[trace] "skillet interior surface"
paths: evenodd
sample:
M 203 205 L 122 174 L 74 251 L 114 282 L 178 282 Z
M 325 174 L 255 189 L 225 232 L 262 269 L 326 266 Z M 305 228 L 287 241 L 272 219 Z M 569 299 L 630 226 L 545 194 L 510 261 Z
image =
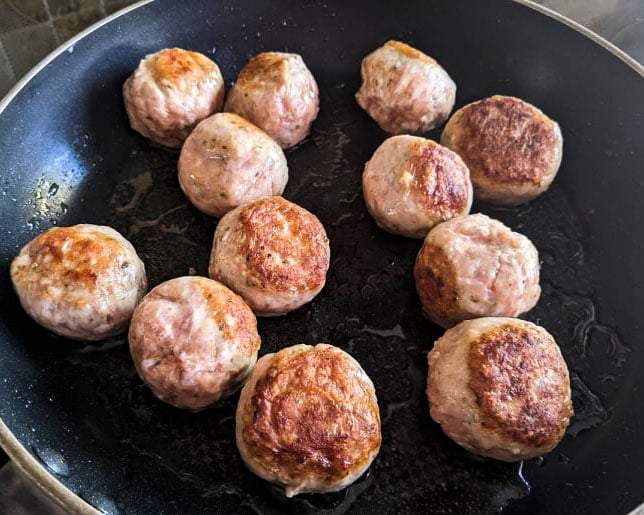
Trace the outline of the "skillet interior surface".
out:
M 264 513 L 409 513 L 570 512 L 626 512 L 644 500 L 643 392 L 638 383 L 644 355 L 640 340 L 644 285 L 641 197 L 644 190 L 644 82 L 637 72 L 584 36 L 522 5 L 502 1 L 412 2 L 227 2 L 158 0 L 133 11 L 92 32 L 46 66 L 19 93 L 0 116 L 0 208 L 3 236 L 0 246 L 0 289 L 3 301 L 0 316 L 0 416 L 28 451 L 50 468 L 69 489 L 107 513 L 259 512 Z M 156 401 L 136 375 L 124 337 L 89 346 L 55 337 L 32 322 L 20 307 L 9 280 L 9 264 L 21 246 L 48 227 L 86 222 L 112 225 L 130 239 L 145 262 L 151 287 L 166 279 L 190 273 L 205 275 L 215 221 L 192 209 L 176 184 L 177 153 L 153 145 L 129 129 L 121 98 L 122 83 L 144 55 L 172 45 L 204 52 L 220 65 L 228 87 L 249 57 L 265 49 L 301 52 L 321 89 L 321 111 L 309 139 L 287 153 L 291 177 L 285 195 L 319 216 L 331 239 L 332 262 L 325 291 L 312 303 L 286 317 L 259 320 L 263 354 L 296 343 L 332 342 L 354 355 L 376 384 L 383 424 L 383 448 L 368 474 L 344 492 L 287 499 L 245 469 L 234 444 L 234 397 L 222 407 L 197 414 L 184 413 Z M 361 193 L 361 172 L 370 155 L 386 136 L 354 102 L 362 57 L 391 38 L 404 40 L 438 59 L 458 85 L 457 106 L 494 94 L 513 94 L 534 103 L 561 124 L 565 140 L 563 165 L 551 190 L 527 206 L 505 210 L 476 203 L 473 209 L 497 218 L 531 238 L 541 252 L 543 297 L 526 318 L 543 325 L 555 336 L 570 367 L 576 415 L 562 444 L 550 455 L 518 465 L 477 458 L 452 443 L 430 419 L 425 395 L 426 353 L 443 331 L 423 318 L 410 271 L 421 242 L 391 236 L 378 229 L 366 212 Z

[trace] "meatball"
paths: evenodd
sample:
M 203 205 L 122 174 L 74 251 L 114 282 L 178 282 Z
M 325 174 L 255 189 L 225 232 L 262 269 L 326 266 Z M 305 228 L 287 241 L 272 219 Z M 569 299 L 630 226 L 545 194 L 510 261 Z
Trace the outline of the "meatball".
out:
M 311 301 L 323 289 L 330 261 L 329 241 L 323 226 L 315 216 L 301 207 L 280 197 L 268 197 L 241 206 L 226 214 L 220 221 L 215 232 L 209 267 L 209 275 L 225 284 L 244 298 L 258 316 L 271 316 L 285 314 Z
M 217 111 L 221 110 L 224 96 L 224 87 L 223 78 L 217 65 L 202 54 L 177 48 L 163 50 L 145 57 L 124 84 L 123 91 L 125 106 L 131 127 L 144 136 L 167 147 L 179 148 L 197 123 Z
M 241 298 L 219 282 L 203 277 L 191 276 L 172 279 L 157 286 L 146 295 L 134 312 L 129 333 L 130 352 L 140 377 L 158 398 L 176 407 L 197 411 L 211 406 L 232 394 L 246 379 L 256 362 L 260 343 L 255 316 Z
M 434 322 L 444 327 L 449 327 L 463 320 L 487 316 L 503 316 L 514 317 L 533 308 L 540 296 L 538 253 L 531 241 L 523 235 L 512 231 L 502 223 L 481 214 L 474 214 L 450 220 L 439 225 L 429 232 L 417 257 L 414 268 L 415 284 L 426 315 Z
M 283 192 L 288 180 L 288 171 L 287 162 L 281 147 L 263 131 L 234 113 L 218 113 L 202 121 L 187 139 L 182 148 L 178 166 L 178 174 L 180 186 L 193 205 L 208 215 L 220 217 L 237 206 L 266 196 L 279 195 Z
M 420 137 L 403 135 L 392 137 L 384 141 L 366 164 L 362 178 L 364 197 L 368 210 L 380 227 L 391 233 L 412 238 L 424 238 L 433 226 L 448 219 L 469 213 L 472 201 L 472 185 L 470 181 L 468 168 L 457 154 L 434 142 Z
M 356 95 L 357 102 L 378 124 L 385 132 L 396 134 L 406 133 L 419 134 L 441 125 L 448 117 L 454 105 L 456 92 L 456 85 L 444 69 L 432 58 L 414 48 L 397 41 L 388 41 L 385 45 L 376 50 L 363 59 L 361 67 L 362 84 Z
M 428 355 L 429 370 L 427 391 L 431 416 L 451 439 L 473 453 L 509 462 L 533 458 L 551 451 L 560 441 L 573 414 L 568 368 L 555 341 L 546 330 L 532 323 L 516 319 L 490 317 L 465 321 L 450 329 L 437 341 Z
M 225 111 L 236 113 L 258 126 L 278 142 L 283 149 L 296 145 L 308 135 L 312 124 L 319 112 L 319 93 L 316 81 L 300 56 L 295 54 L 276 52 L 265 52 L 253 57 L 241 70 L 236 83 L 232 88 L 226 101 Z
M 296 345 L 262 357 L 242 390 L 236 412 L 236 440 L 241 457 L 252 472 L 266 480 L 284 486 L 287 498 L 302 493 L 320 493 L 337 491 L 350 485 L 366 471 L 378 453 L 381 443 L 380 417 L 374 386 L 360 365 L 348 354 L 336 347 L 324 344 L 314 346 Z
M 110 227 L 86 224 L 69 227 L 57 227 L 49 229 L 24 246 L 11 265 L 11 279 L 22 306 L 30 317 L 43 326 L 61 336 L 79 340 L 100 340 L 122 332 L 126 329 L 136 305 L 147 289 L 145 268 L 132 245 L 119 233 Z
M 548 189 L 558 171 L 562 159 L 563 139 L 559 125 L 531 104 L 517 98 L 504 96 L 495 96 L 467 105 L 456 112 L 447 123 L 441 137 L 441 143 L 459 154 L 470 169 L 475 197 L 493 203 L 505 205 L 516 205 L 532 200 Z

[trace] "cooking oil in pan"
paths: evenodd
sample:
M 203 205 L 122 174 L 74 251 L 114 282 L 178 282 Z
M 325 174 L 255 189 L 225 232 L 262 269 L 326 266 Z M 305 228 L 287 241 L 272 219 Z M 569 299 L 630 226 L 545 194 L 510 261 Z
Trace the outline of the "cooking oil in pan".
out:
M 375 383 L 381 411 L 383 446 L 370 471 L 350 488 L 335 494 L 299 496 L 288 501 L 277 489 L 250 474 L 237 454 L 234 436 L 235 396 L 218 408 L 195 414 L 178 411 L 155 399 L 137 377 L 125 344 L 106 352 L 75 354 L 76 363 L 97 375 L 102 403 L 114 427 L 104 430 L 106 440 L 117 435 L 145 467 L 161 468 L 180 484 L 206 499 L 235 496 L 241 505 L 257 513 L 344 513 L 353 507 L 353 512 L 411 513 L 430 510 L 437 512 L 494 512 L 529 494 L 531 479 L 539 468 L 575 466 L 564 452 L 568 439 L 548 457 L 519 464 L 507 464 L 473 456 L 450 441 L 430 418 L 425 391 L 427 370 L 426 354 L 443 331 L 422 317 L 411 273 L 421 242 L 391 236 L 377 228 L 367 213 L 361 195 L 361 171 L 376 145 L 363 137 L 365 128 L 344 112 L 346 103 L 326 99 L 338 109 L 320 113 L 336 121 L 321 124 L 295 152 L 288 153 L 290 180 L 285 196 L 315 213 L 325 225 L 331 242 L 333 260 L 324 291 L 310 304 L 284 317 L 259 320 L 263 354 L 294 343 L 333 343 L 352 353 Z M 554 335 L 570 368 L 575 415 L 567 434 L 574 437 L 603 424 L 611 416 L 603 403 L 602 389 L 611 387 L 611 378 L 618 378 L 629 351 L 613 328 L 598 319 L 593 284 L 585 265 L 583 237 L 563 191 L 555 183 L 549 192 L 527 206 L 508 209 L 475 204 L 475 209 L 498 219 L 531 238 L 539 250 L 542 262 L 542 296 L 538 306 L 524 317 L 542 325 Z M 111 194 L 112 214 L 107 222 L 129 237 L 146 264 L 151 287 L 165 279 L 189 273 L 207 275 L 208 256 L 216 221 L 192 208 L 176 183 L 176 152 L 141 149 L 128 165 L 128 171 Z M 593 377 L 588 377 L 588 360 L 600 353 L 608 359 L 593 360 Z M 343 87 L 333 94 L 347 95 Z M 157 438 L 149 438 L 151 427 Z

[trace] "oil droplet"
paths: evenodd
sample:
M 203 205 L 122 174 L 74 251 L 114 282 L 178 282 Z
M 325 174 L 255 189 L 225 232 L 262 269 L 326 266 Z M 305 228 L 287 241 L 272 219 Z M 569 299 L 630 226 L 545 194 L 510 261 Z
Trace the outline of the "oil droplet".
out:
M 69 468 L 62 454 L 50 448 L 41 448 L 33 447 L 33 450 L 36 455 L 50 471 L 59 476 L 66 477 L 69 475 Z
M 521 461 L 518 469 L 517 474 L 519 478 L 525 487 L 526 488 L 526 492 L 529 493 L 531 489 L 531 486 L 528 480 L 525 478 L 523 469 L 524 465 L 524 461 Z

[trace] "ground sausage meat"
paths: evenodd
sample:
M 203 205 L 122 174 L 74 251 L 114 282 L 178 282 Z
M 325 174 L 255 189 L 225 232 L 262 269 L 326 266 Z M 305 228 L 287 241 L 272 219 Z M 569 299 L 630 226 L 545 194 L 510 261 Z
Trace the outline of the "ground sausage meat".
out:
M 379 226 L 391 233 L 413 238 L 424 238 L 430 229 L 439 223 L 454 217 L 469 213 L 473 197 L 468 168 L 457 154 L 430 140 L 415 136 L 401 135 L 389 138 L 382 143 L 365 166 L 362 178 L 364 195 L 367 208 Z
M 264 52 L 253 57 L 242 69 L 226 100 L 224 111 L 236 113 L 258 126 L 278 142 L 283 149 L 296 145 L 308 135 L 312 124 L 319 112 L 319 91 L 316 81 L 299 54 L 276 52 Z
M 314 215 L 301 207 L 280 197 L 270 197 L 243 205 L 225 215 L 220 221 L 215 232 L 210 260 L 209 273 L 211 277 L 221 281 L 242 296 L 258 315 L 267 316 L 279 315 L 294 310 L 312 300 L 323 289 L 330 261 L 329 241 L 323 226 Z
M 361 67 L 362 84 L 356 95 L 357 102 L 378 124 L 384 131 L 393 134 L 400 134 L 404 133 L 419 134 L 441 125 L 448 117 L 455 103 L 456 85 L 444 69 L 431 57 L 401 42 L 392 40 L 363 59 Z
M 119 233 L 110 227 L 87 224 L 81 224 L 70 227 L 55 227 L 38 236 L 24 247 L 11 264 L 11 278 L 16 292 L 25 311 L 40 324 L 58 334 L 70 338 L 82 340 L 98 340 L 120 333 L 126 329 L 136 305 L 146 291 L 147 283 L 144 265 L 131 244 Z
M 124 83 L 123 92 L 125 106 L 132 128 L 144 136 L 167 147 L 180 148 L 185 140 L 197 123 L 221 109 L 224 97 L 224 87 L 223 78 L 217 64 L 202 54 L 177 48 L 169 48 L 147 56 L 140 63 L 134 72 Z
M 197 411 L 213 405 L 232 394 L 246 379 L 256 361 L 260 343 L 255 316 L 241 298 L 219 282 L 203 277 L 192 276 L 172 279 L 157 286 L 142 300 L 134 313 L 129 333 L 130 352 L 139 375 L 158 398 L 176 407 Z
M 441 143 L 459 154 L 469 167 L 476 197 L 496 204 L 515 205 L 532 200 L 548 189 L 556 175 L 562 159 L 563 139 L 559 125 L 534 106 L 518 98 L 503 96 L 494 96 L 467 105 L 456 112 L 450 119 L 441 136 Z
M 252 472 L 265 479 L 284 486 L 288 497 L 307 492 L 331 492 L 345 488 L 364 473 L 380 450 L 381 438 L 379 410 L 373 384 L 359 364 L 350 356 L 339 348 L 329 345 L 319 344 L 314 347 L 306 345 L 296 345 L 262 357 L 241 393 L 236 416 L 236 439 L 241 456 Z
M 449 327 L 465 319 L 488 316 L 516 316 L 529 310 L 536 304 L 540 296 L 538 252 L 530 240 L 523 235 L 512 231 L 502 223 L 480 213 L 452 219 L 437 226 L 429 232 L 417 257 L 414 268 L 416 287 L 426 315 L 434 322 L 444 327 Z
M 280 146 L 262 130 L 234 113 L 218 113 L 200 122 L 183 145 L 178 165 L 178 175 L 180 186 L 193 205 L 206 214 L 219 217 L 239 205 L 264 197 L 282 194 L 288 180 L 287 161 Z
M 432 417 L 449 437 L 471 452 L 505 461 L 515 461 L 532 458 L 549 452 L 559 443 L 573 414 L 568 369 L 557 344 L 548 332 L 532 323 L 512 318 L 495 318 L 491 317 L 462 322 L 445 333 L 435 344 L 428 356 L 429 368 L 427 393 Z

